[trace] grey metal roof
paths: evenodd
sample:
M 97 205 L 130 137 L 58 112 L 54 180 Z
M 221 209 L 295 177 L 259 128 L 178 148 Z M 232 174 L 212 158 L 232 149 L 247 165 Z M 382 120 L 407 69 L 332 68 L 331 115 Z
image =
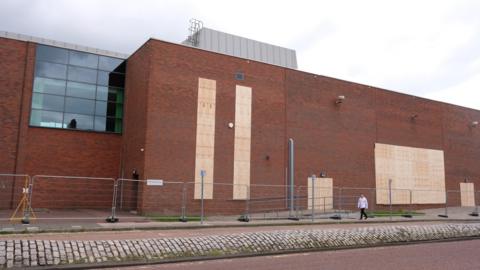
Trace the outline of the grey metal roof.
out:
M 202 28 L 197 32 L 195 34 L 195 44 L 192 43 L 190 38 L 182 42 L 182 44 L 224 54 L 275 65 L 296 69 L 298 68 L 295 50 L 290 49 L 257 41 L 250 39 L 230 34 L 207 28 Z
M 128 58 L 128 54 L 121 53 L 105 50 L 90 47 L 86 46 L 78 45 L 70 43 L 57 41 L 49 39 L 41 38 L 22 34 L 9 32 L 5 31 L 0 31 L 0 37 L 18 40 L 25 41 L 33 42 L 35 43 L 58 47 L 74 50 L 86 52 L 101 55 L 107 56 L 124 59 Z

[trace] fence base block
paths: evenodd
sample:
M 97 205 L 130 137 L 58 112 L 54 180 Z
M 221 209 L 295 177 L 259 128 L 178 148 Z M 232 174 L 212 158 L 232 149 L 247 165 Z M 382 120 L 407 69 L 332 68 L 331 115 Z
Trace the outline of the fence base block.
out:
M 408 218 L 412 218 L 414 217 L 410 214 L 405 214 L 403 215 L 401 216 L 403 217 Z
M 439 214 L 438 217 L 447 218 L 448 218 L 448 215 Z
M 339 220 L 340 220 L 343 218 L 339 215 L 334 215 L 330 217 L 330 219 Z
M 179 221 L 182 222 L 186 223 L 188 220 L 186 217 L 181 217 L 180 216 Z
M 243 215 L 241 216 L 237 219 L 237 220 L 241 222 L 249 222 L 250 220 L 248 215 Z
M 472 216 L 478 217 L 479 215 L 479 213 L 477 212 L 473 212 L 469 215 Z
M 107 219 L 106 217 L 106 222 L 111 223 L 115 223 L 119 221 L 119 219 L 117 218 L 112 217 L 108 217 Z

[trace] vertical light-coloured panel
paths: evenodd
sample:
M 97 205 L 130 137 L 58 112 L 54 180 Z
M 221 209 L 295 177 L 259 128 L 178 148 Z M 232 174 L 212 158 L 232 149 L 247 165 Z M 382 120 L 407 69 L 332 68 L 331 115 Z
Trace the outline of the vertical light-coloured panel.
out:
M 314 188 L 314 200 L 315 210 L 321 211 L 325 210 L 329 210 L 333 209 L 333 178 L 316 178 Z M 308 176 L 308 209 L 312 209 L 312 178 Z
M 248 87 L 236 85 L 235 110 L 235 125 L 234 148 L 234 177 L 233 184 L 234 182 L 233 199 L 248 199 L 248 191 L 250 187 L 250 165 L 251 143 L 251 118 L 252 96 L 252 89 Z
M 204 178 L 204 199 L 212 199 L 213 195 L 213 183 L 214 161 L 215 122 L 216 87 L 216 81 L 202 78 L 199 78 L 197 110 L 196 148 L 195 173 L 195 186 L 194 199 L 201 199 L 201 180 L 200 171 L 205 169 L 206 175 Z
M 474 207 L 475 205 L 475 198 L 474 187 L 474 183 L 460 183 L 461 201 L 461 206 L 469 206 Z
M 383 144 L 376 143 L 375 148 L 376 190 L 378 204 L 388 204 L 389 200 L 388 181 L 392 178 L 392 204 L 409 204 L 410 202 L 414 204 L 438 204 L 445 203 L 445 182 L 444 155 L 442 150 L 427 149 Z

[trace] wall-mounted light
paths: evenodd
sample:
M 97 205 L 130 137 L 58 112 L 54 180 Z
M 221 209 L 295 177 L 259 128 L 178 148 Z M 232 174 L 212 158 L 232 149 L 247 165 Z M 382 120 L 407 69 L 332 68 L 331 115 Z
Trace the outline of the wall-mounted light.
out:
M 231 122 L 228 123 L 228 128 L 232 129 L 234 126 L 235 125 Z
M 339 95 L 336 100 L 335 103 L 336 104 L 338 105 L 344 102 L 345 98 L 345 96 L 343 95 Z
M 470 127 L 474 127 L 478 126 L 479 122 L 477 121 L 472 121 L 470 125 Z
M 413 121 L 414 121 L 418 118 L 418 114 L 414 114 L 410 116 L 410 120 Z
M 140 148 L 140 151 L 143 152 L 146 150 L 144 148 Z

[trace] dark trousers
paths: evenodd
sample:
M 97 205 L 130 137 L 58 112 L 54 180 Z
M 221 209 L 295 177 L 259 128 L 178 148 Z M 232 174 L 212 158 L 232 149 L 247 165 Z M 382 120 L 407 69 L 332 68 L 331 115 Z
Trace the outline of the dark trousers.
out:
M 360 214 L 360 221 L 364 216 L 366 220 L 368 217 L 366 213 L 365 212 L 365 208 L 361 208 L 360 211 L 361 209 Z

